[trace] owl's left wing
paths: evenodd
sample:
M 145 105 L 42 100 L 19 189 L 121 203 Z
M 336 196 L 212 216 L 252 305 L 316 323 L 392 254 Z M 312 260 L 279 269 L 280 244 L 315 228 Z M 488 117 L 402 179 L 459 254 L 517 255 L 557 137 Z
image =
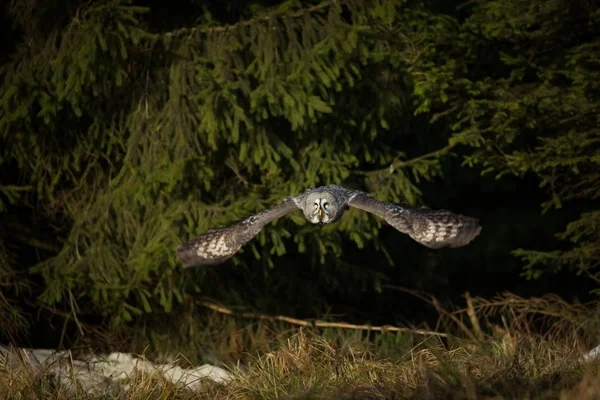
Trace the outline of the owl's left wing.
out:
M 397 230 L 407 234 L 416 241 L 425 246 L 434 249 L 445 247 L 461 247 L 467 245 L 480 233 L 481 229 L 477 219 L 443 210 L 434 210 L 426 208 L 405 208 L 397 204 L 379 201 L 371 197 L 366 193 L 357 191 L 348 201 L 348 205 L 374 214 L 382 218 Z
M 243 218 L 227 226 L 214 228 L 184 243 L 177 249 L 176 257 L 183 263 L 184 267 L 192 267 L 200 265 L 208 265 L 219 264 L 225 261 L 231 257 L 246 243 L 257 235 L 266 224 L 299 208 L 293 198 L 288 198 L 281 204 L 277 206 Z

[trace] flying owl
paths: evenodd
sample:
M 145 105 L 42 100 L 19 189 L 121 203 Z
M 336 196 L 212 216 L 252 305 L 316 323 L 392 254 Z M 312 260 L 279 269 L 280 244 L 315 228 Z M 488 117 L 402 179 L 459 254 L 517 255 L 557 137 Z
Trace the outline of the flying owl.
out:
M 457 214 L 444 210 L 434 210 L 426 208 L 406 208 L 396 204 L 376 200 L 364 192 L 336 185 L 310 188 L 298 196 L 286 198 L 280 205 L 240 219 L 227 226 L 214 228 L 181 245 L 177 250 L 176 256 L 186 268 L 201 265 L 209 265 L 222 263 L 231 257 L 246 243 L 255 237 L 268 222 L 300 209 L 309 222 L 320 225 L 333 223 L 339 220 L 349 206 L 366 211 L 381 217 L 390 225 L 399 231 L 407 234 L 413 239 L 423 245 L 433 249 L 445 247 L 459 247 L 467 245 L 480 233 L 481 229 L 477 219 Z

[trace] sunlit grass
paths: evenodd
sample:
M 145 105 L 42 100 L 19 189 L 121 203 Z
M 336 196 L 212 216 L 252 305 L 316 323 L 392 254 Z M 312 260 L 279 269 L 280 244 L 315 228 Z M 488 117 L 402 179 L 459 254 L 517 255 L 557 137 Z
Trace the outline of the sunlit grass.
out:
M 220 385 L 207 381 L 199 388 L 191 390 L 168 381 L 158 374 L 138 373 L 118 389 L 114 387 L 93 395 L 50 378 L 47 373 L 18 366 L 5 368 L 0 375 L 0 392 L 11 398 L 86 399 L 90 398 L 119 399 L 443 399 L 451 398 L 468 399 L 592 399 L 600 397 L 600 362 L 582 363 L 583 338 L 597 336 L 596 325 L 582 307 L 567 305 L 553 298 L 527 300 L 507 296 L 503 300 L 487 301 L 475 299 L 468 306 L 477 316 L 478 329 L 470 328 L 467 310 L 443 311 L 448 337 L 428 336 L 386 332 L 368 335 L 364 332 L 334 329 L 295 328 L 272 322 L 258 323 L 213 314 L 201 340 L 213 337 L 213 343 L 203 342 L 202 346 L 228 361 L 222 365 L 231 372 L 233 379 L 228 385 Z M 492 321 L 505 321 L 499 325 Z

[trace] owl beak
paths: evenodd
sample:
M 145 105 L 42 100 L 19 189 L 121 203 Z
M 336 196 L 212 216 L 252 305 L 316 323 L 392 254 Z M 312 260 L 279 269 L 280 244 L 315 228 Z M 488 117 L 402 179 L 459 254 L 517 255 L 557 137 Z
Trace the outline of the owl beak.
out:
M 318 210 L 318 216 L 321 217 L 322 217 L 323 213 L 323 211 L 320 207 Z

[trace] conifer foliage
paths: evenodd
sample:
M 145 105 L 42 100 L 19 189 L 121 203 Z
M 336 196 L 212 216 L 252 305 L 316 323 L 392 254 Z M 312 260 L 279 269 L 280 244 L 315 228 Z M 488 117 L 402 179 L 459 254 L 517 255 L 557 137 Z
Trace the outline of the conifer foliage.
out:
M 371 191 L 375 197 L 415 204 L 420 202 L 419 182 L 441 176 L 443 159 L 460 148 L 466 165 L 499 174 L 534 174 L 551 195 L 545 210 L 576 199 L 596 201 L 600 192 L 598 144 L 599 11 L 594 2 L 552 0 L 539 5 L 522 0 L 495 0 L 457 8 L 421 2 L 358 0 L 310 2 L 286 1 L 272 7 L 252 7 L 226 23 L 212 18 L 209 10 L 190 17 L 156 16 L 152 7 L 125 0 L 47 2 L 11 1 L 6 10 L 22 38 L 0 71 L 0 222 L 7 227 L 0 234 L 0 287 L 0 306 L 24 326 L 17 305 L 34 280 L 35 304 L 76 320 L 87 315 L 99 317 L 117 326 L 146 313 L 169 310 L 184 297 L 214 283 L 219 269 L 182 272 L 174 256 L 177 245 L 195 234 L 272 205 L 311 186 L 336 183 Z M 368 243 L 381 250 L 378 235 L 381 221 L 359 212 L 349 212 L 336 226 L 310 227 L 300 214 L 273 223 L 230 262 L 250 266 L 265 276 L 286 253 L 304 254 L 312 268 L 338 258 L 345 242 L 361 247 Z M 592 205 L 587 213 L 568 225 L 562 237 L 574 243 L 569 249 L 555 252 L 517 251 L 535 278 L 537 265 L 572 266 L 589 271 L 598 266 L 598 209 Z M 405 139 L 419 137 L 429 126 L 445 127 L 420 155 L 402 145 Z
M 401 125 L 394 126 L 407 112 L 409 94 L 401 70 L 401 47 L 379 40 L 373 33 L 375 27 L 395 20 L 401 2 L 324 2 L 308 7 L 290 1 L 271 9 L 258 9 L 252 17 L 230 25 L 216 26 L 210 22 L 170 31 L 153 31 L 146 21 L 151 10 L 123 1 L 80 2 L 65 10 L 41 7 L 33 2 L 14 2 L 9 10 L 25 38 L 2 70 L 3 85 L 0 94 L 0 132 L 3 164 L 16 166 L 22 175 L 12 186 L 2 182 L 7 201 L 28 201 L 30 208 L 50 218 L 55 239 L 52 249 L 30 269 L 45 282 L 38 299 L 43 305 L 66 312 L 75 320 L 82 315 L 102 315 L 117 325 L 156 308 L 167 311 L 189 291 L 202 289 L 204 271 L 197 271 L 192 285 L 177 265 L 173 251 L 181 241 L 204 230 L 276 203 L 313 185 L 340 183 L 362 186 L 377 195 L 415 202 L 419 194 L 413 179 L 428 178 L 437 165 L 430 160 L 416 161 L 385 175 L 387 184 L 352 173 L 360 166 L 368 170 L 388 167 L 392 161 L 402 159 L 404 155 L 387 143 L 386 136 L 403 134 Z M 242 258 L 261 260 L 254 266 L 268 268 L 290 248 L 313 255 L 313 260 L 323 262 L 327 254 L 339 254 L 343 236 L 361 244 L 375 237 L 379 221 L 355 213 L 330 230 L 309 227 L 300 215 L 276 223 L 245 248 Z
M 470 135 L 473 151 L 465 157 L 465 164 L 481 166 L 483 173 L 496 173 L 498 178 L 508 174 L 519 176 L 535 176 L 548 195 L 548 200 L 541 205 L 546 216 L 566 205 L 580 210 L 578 219 L 571 222 L 557 236 L 566 243 L 560 250 L 545 251 L 518 249 L 513 252 L 525 262 L 525 276 L 536 279 L 545 271 L 566 268 L 600 279 L 600 212 L 598 201 L 600 197 L 600 130 L 599 126 L 600 94 L 600 8 L 597 2 L 583 0 L 571 1 L 550 0 L 538 5 L 524 0 L 496 0 L 478 3 L 469 10 L 467 19 L 460 25 L 456 19 L 440 16 L 436 17 L 438 32 L 430 34 L 427 49 L 415 66 L 415 90 L 419 112 L 433 109 L 450 123 L 455 135 Z

